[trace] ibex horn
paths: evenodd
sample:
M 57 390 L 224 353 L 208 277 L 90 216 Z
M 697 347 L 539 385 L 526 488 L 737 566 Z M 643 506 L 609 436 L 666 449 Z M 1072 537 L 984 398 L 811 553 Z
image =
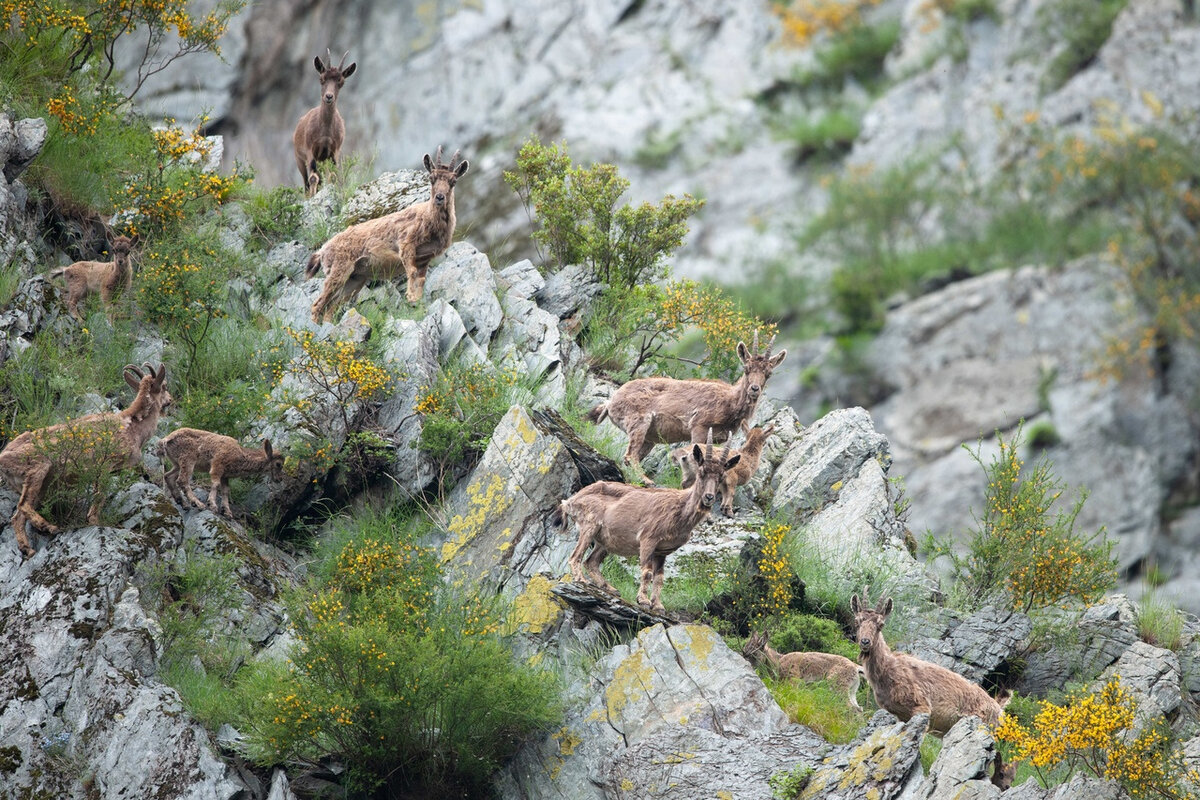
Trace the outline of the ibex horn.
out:
M 435 166 L 440 166 L 443 164 L 442 159 L 443 148 L 440 144 L 436 152 Z
M 773 346 L 773 342 L 775 341 L 777 334 L 773 334 L 767 344 L 766 349 L 766 356 L 770 356 Z
M 759 330 L 756 328 L 754 332 L 753 347 L 753 355 L 759 355 Z
M 133 364 L 128 364 L 123 368 L 123 372 L 129 371 L 135 374 L 140 378 L 144 376 L 144 374 L 140 368 Z
M 346 51 L 341 59 L 339 63 L 339 70 L 343 68 L 344 63 L 345 59 L 348 55 L 348 51 Z
M 707 442 L 705 457 L 706 461 L 711 461 L 713 457 L 713 430 L 711 426 L 708 431 Z
M 332 55 L 330 50 L 327 46 L 327 54 L 326 69 L 332 67 Z

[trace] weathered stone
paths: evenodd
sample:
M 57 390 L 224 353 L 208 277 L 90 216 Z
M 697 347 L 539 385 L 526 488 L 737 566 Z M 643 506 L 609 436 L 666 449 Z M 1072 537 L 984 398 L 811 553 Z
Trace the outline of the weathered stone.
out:
M 422 170 L 400 170 L 385 173 L 359 188 L 355 194 L 347 201 L 342 211 L 341 222 L 343 228 L 364 221 L 381 217 L 401 210 L 416 203 L 430 200 L 430 183 L 428 173 Z
M 1100 780 L 1085 774 L 1076 774 L 1066 783 L 1050 789 L 1043 789 L 1034 778 L 1006 791 L 1002 796 L 1007 800 L 1118 800 L 1125 796 L 1116 782 Z
M 1000 789 L 991 783 L 992 767 L 996 751 L 994 739 L 984 723 L 975 716 L 967 716 L 959 720 L 944 736 L 941 749 L 916 797 L 922 800 L 965 800 L 969 797 L 979 800 L 993 800 L 1000 795 Z
M 457 310 L 467 331 L 476 344 L 486 353 L 493 336 L 505 317 L 497 296 L 498 288 L 493 270 L 487 256 L 463 241 L 451 246 L 446 252 L 443 260 L 429 272 L 424 294 L 428 300 L 443 299 Z
M 828 756 L 813 774 L 800 795 L 801 800 L 889 800 L 905 795 L 920 778 L 919 746 L 928 725 L 928 715 L 920 713 L 904 724 L 885 711 L 877 711 L 856 740 Z
M 951 617 L 945 620 L 945 631 L 936 637 L 926 636 L 917 637 L 905 651 L 915 656 L 948 668 L 976 683 L 982 683 L 986 677 L 1003 672 L 1023 654 L 1032 630 L 1032 623 L 1028 616 L 1021 613 L 988 606 L 963 619 Z
M 545 286 L 547 282 L 539 270 L 528 259 L 524 259 L 500 271 L 498 275 L 500 285 L 518 296 L 528 299 L 535 299 Z
M 505 318 L 492 346 L 492 358 L 496 365 L 514 370 L 531 381 L 540 381 L 537 398 L 548 405 L 558 405 L 565 395 L 566 380 L 562 362 L 561 335 L 556 317 L 529 300 L 510 293 L 504 296 L 503 303 Z
M 589 271 L 581 265 L 571 265 L 547 276 L 543 288 L 533 296 L 538 305 L 560 319 L 567 319 L 586 309 L 590 303 L 603 290 L 603 285 L 591 278 Z

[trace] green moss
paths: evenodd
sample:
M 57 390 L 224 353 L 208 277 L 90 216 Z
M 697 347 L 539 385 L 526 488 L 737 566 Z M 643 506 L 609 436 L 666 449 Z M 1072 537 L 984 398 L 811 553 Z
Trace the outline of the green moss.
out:
M 20 767 L 23 762 L 23 756 L 19 748 L 14 746 L 0 748 L 0 773 L 11 773 L 16 771 Z

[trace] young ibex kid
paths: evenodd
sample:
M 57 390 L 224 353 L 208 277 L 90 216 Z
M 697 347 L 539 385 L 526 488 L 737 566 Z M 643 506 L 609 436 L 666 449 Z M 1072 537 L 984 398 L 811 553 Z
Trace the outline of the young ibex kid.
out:
M 332 56 L 327 48 L 328 62 L 323 64 L 319 56 L 314 58 L 314 65 L 320 77 L 322 91 L 320 104 L 306 112 L 298 122 L 293 135 L 294 154 L 307 195 L 312 196 L 318 190 L 321 178 L 317 170 L 318 162 L 329 160 L 336 166 L 345 135 L 344 121 L 336 107 L 337 97 L 345 81 L 356 71 L 356 63 L 343 67 L 347 52 L 337 67 L 332 66 Z
M 140 464 L 145 443 L 156 427 L 160 416 L 173 401 L 165 385 L 166 367 L 161 365 L 158 372 L 145 363 L 146 374 L 132 364 L 123 368 L 123 379 L 138 392 L 132 403 L 122 411 L 88 415 L 65 423 L 23 433 L 11 441 L 0 453 L 0 475 L 16 490 L 19 486 L 20 496 L 11 522 L 23 557 L 32 557 L 35 552 L 28 539 L 27 522 L 48 535 L 56 534 L 59 529 L 36 511 L 45 483 L 57 469 L 68 469 L 71 465 L 57 463 L 52 454 L 57 444 L 73 438 L 109 442 L 104 454 L 94 454 L 113 470 L 134 467 Z M 99 513 L 104 498 L 97 493 L 88 513 L 88 523 L 98 524 Z
M 608 401 L 589 412 L 589 419 L 597 424 L 607 417 L 630 438 L 623 462 L 639 466 L 656 443 L 701 442 L 707 430 L 713 431 L 715 441 L 724 442 L 753 414 L 766 382 L 772 372 L 786 357 L 787 351 L 783 350 L 773 357 L 770 353 L 773 337 L 765 352 L 758 353 L 758 337 L 756 332 L 753 353 L 748 352 L 744 342 L 738 342 L 737 351 L 745 372 L 734 385 L 715 380 L 683 380 L 661 377 L 635 379 L 621 386 Z
M 690 490 L 640 487 L 618 482 L 601 481 L 590 484 L 562 502 L 552 517 L 553 524 L 565 527 L 571 519 L 577 523 L 580 538 L 568 561 L 575 581 L 582 581 L 585 567 L 593 584 L 614 595 L 617 591 L 601 575 L 600 566 L 609 553 L 640 559 L 641 578 L 637 602 L 661 613 L 665 612 L 661 595 L 666 557 L 688 541 L 695 526 L 709 513 L 716 499 L 716 492 L 724 472 L 736 466 L 739 456 L 728 456 L 728 450 L 714 456 L 711 432 L 704 449 L 698 444 L 693 446 L 693 457 L 698 467 L 698 478 Z
M 223 513 L 218 508 L 219 503 L 226 517 L 233 518 L 229 495 L 229 478 L 268 473 L 272 481 L 281 478 L 284 458 L 281 453 L 274 452 L 269 440 L 264 439 L 262 449 L 244 448 L 232 437 L 192 428 L 180 428 L 163 438 L 158 445 L 158 455 L 174 464 L 172 469 L 164 472 L 164 489 L 183 506 L 189 501 L 196 509 L 204 509 L 204 505 L 195 494 L 190 483 L 193 471 L 198 469 L 209 473 L 211 484 L 208 496 L 208 507 L 215 513 Z
M 929 714 L 929 733 L 940 738 L 964 716 L 976 716 L 994 730 L 1003 712 L 1000 703 L 979 686 L 945 667 L 905 654 L 891 651 L 882 633 L 885 621 L 892 611 L 893 601 L 882 596 L 874 610 L 866 606 L 868 592 L 865 586 L 862 600 L 856 595 L 852 595 L 851 608 L 856 620 L 855 637 L 859 644 L 862 663 L 877 704 L 902 721 L 907 721 L 920 712 Z M 1001 753 L 997 748 L 992 782 L 1003 789 L 1012 783 L 1013 770 L 1004 766 Z
M 89 293 L 99 293 L 104 307 L 109 309 L 113 293 L 119 289 L 129 292 L 132 284 L 132 270 L 130 262 L 132 240 L 125 236 L 117 236 L 111 243 L 112 262 L 82 261 L 53 270 L 48 276 L 52 278 L 64 277 L 67 290 L 66 302 L 70 315 L 79 321 L 83 320 L 79 310 L 79 304 L 84 301 Z
M 752 634 L 743 646 L 742 654 L 756 666 L 764 662 L 769 663 L 779 677 L 784 679 L 811 682 L 827 680 L 835 687 L 847 695 L 848 702 L 855 711 L 862 712 L 856 698 L 864 668 L 840 655 L 822 652 L 793 652 L 782 654 L 770 647 L 768 633 L 757 632 Z
M 749 482 L 758 469 L 766 440 L 775 430 L 775 426 L 748 428 L 744 421 L 740 427 L 745 436 L 745 443 L 741 448 L 732 452 L 741 456 L 741 460 L 735 468 L 726 472 L 721 487 L 721 510 L 727 516 L 732 516 L 734 495 L 736 488 Z M 690 446 L 675 448 L 671 453 L 671 459 L 680 466 L 682 477 L 681 488 L 688 488 L 695 481 L 696 471 L 691 457 Z
M 432 259 L 444 252 L 451 243 L 456 223 L 453 189 L 456 183 L 469 169 L 469 161 L 457 163 L 459 153 L 455 153 L 448 165 L 442 162 L 442 150 L 439 146 L 435 162 L 427 153 L 423 160 L 431 182 L 431 199 L 385 216 L 350 226 L 327 241 L 310 259 L 306 269 L 306 278 L 313 278 L 322 268 L 327 277 L 320 295 L 312 307 L 312 320 L 319 323 L 329 318 L 340 305 L 353 299 L 369 280 L 394 278 L 403 270 L 407 278 L 406 298 L 414 304 L 422 298 L 427 268 Z

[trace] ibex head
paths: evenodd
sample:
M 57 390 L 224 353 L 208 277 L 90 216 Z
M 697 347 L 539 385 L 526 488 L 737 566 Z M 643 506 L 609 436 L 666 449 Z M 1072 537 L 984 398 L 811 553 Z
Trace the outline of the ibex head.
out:
M 718 490 L 725 472 L 737 465 L 741 458 L 740 454 L 729 456 L 729 446 L 725 446 L 720 454 L 714 454 L 713 443 L 713 431 L 710 427 L 705 448 L 698 443 L 693 445 L 692 456 L 697 468 L 697 476 L 692 491 L 697 492 L 701 506 L 709 510 L 715 504 Z
M 759 334 L 756 329 L 754 336 L 752 353 L 748 351 L 744 342 L 739 342 L 737 346 L 737 353 L 744 366 L 744 376 L 748 384 L 748 390 L 752 399 L 757 399 L 771 373 L 783 361 L 787 354 L 787 349 L 782 350 L 774 356 L 771 355 L 771 349 L 775 338 L 774 334 L 768 343 L 764 352 L 759 352 Z
M 862 599 L 857 595 L 853 595 L 851 601 L 851 608 L 855 616 L 856 627 L 855 638 L 859 645 L 861 654 L 864 659 L 869 656 L 875 644 L 882 636 L 882 632 L 886 619 L 893 610 L 893 601 L 885 595 L 881 597 L 875 608 L 868 608 L 869 587 L 864 586 Z
M 456 151 L 448 164 L 442 161 L 442 147 L 438 146 L 436 159 L 431 159 L 430 154 L 425 154 L 423 161 L 425 167 L 429 173 L 431 185 L 431 196 L 435 206 L 443 207 L 451 197 L 456 181 L 468 172 L 469 164 L 467 160 L 458 161 L 460 151 Z
M 314 60 L 314 66 L 319 75 L 322 88 L 322 102 L 328 105 L 333 105 L 336 101 L 337 96 L 346 79 L 352 75 L 356 69 L 356 61 L 348 66 L 343 66 L 348 51 L 344 54 L 340 62 L 336 67 L 332 65 L 332 53 L 327 49 L 327 63 L 323 63 L 318 55 Z

